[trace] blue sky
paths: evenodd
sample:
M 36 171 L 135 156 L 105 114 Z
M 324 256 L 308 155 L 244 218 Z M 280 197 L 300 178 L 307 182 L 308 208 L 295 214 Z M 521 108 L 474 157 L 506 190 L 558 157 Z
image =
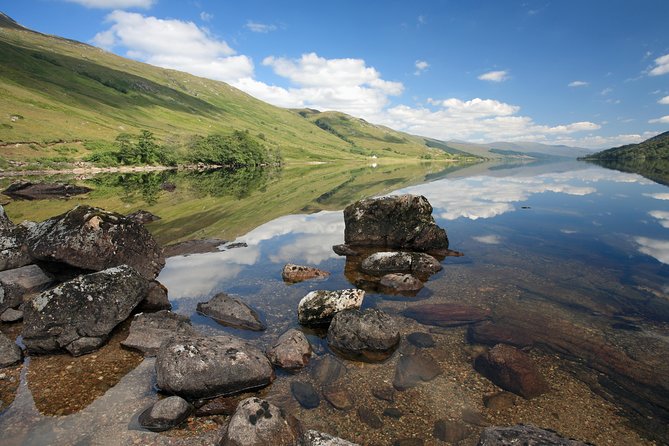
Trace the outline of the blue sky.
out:
M 366 1 L 339 0 L 330 2 L 297 1 L 145 0 L 2 0 L 0 9 L 23 25 L 44 33 L 54 34 L 99 46 L 123 56 L 224 81 L 277 106 L 338 110 L 403 131 L 437 138 L 482 142 L 524 140 L 601 148 L 639 141 L 669 129 L 669 0 L 612 0 Z

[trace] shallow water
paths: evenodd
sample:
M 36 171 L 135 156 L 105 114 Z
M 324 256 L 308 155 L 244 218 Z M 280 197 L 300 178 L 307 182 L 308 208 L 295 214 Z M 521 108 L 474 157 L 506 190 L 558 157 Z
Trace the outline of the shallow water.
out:
M 403 338 L 399 351 L 383 364 L 370 364 L 344 360 L 348 370 L 344 380 L 336 383 L 353 395 L 355 409 L 340 412 L 323 400 L 317 409 L 305 410 L 290 395 L 290 382 L 297 380 L 320 384 L 313 375 L 314 364 L 297 374 L 283 374 L 260 395 L 286 408 L 307 426 L 363 444 L 390 444 L 399 438 L 420 437 L 428 444 L 442 444 L 433 435 L 434 423 L 442 418 L 461 424 L 466 434 L 461 444 L 475 444 L 480 430 L 488 424 L 532 423 L 593 444 L 658 444 L 668 443 L 669 356 L 669 188 L 640 177 L 575 162 L 515 167 L 478 165 L 451 172 L 408 170 L 383 172 L 361 167 L 356 173 L 309 169 L 294 175 L 291 171 L 264 180 L 260 186 L 247 188 L 240 203 L 239 194 L 204 195 L 192 200 L 188 215 L 168 211 L 185 197 L 164 191 L 131 203 L 96 197 L 118 211 L 146 207 L 164 219 L 148 226 L 164 242 L 203 237 L 221 237 L 247 246 L 169 258 L 158 279 L 167 286 L 174 311 L 191 317 L 194 325 L 204 333 L 230 332 L 265 347 L 288 328 L 297 327 L 296 308 L 300 299 L 310 290 L 352 288 L 344 273 L 346 260 L 333 252 L 331 246 L 343 242 L 344 223 L 341 208 L 361 196 L 391 193 L 424 194 L 433 206 L 435 220 L 448 231 L 451 247 L 466 255 L 443 259 L 444 270 L 433 276 L 415 298 L 368 293 L 362 307 L 377 307 L 397 317 Z M 32 359 L 25 363 L 14 402 L 0 414 L 0 432 L 9 444 L 211 444 L 225 418 L 221 416 L 195 420 L 175 431 L 156 435 L 136 428 L 136 414 L 156 398 L 152 362 L 125 355 L 113 339 L 105 356 L 117 358 L 101 372 L 95 400 L 57 414 L 62 395 L 46 410 L 43 381 L 67 383 L 58 373 L 31 376 L 33 361 L 84 370 L 84 358 Z M 511 406 L 497 410 L 484 407 L 483 398 L 500 390 L 472 369 L 472 358 L 485 347 L 468 341 L 467 327 L 444 328 L 422 325 L 401 315 L 402 310 L 420 303 L 461 303 L 491 309 L 493 323 L 529 340 L 527 349 L 552 388 L 548 394 L 528 401 L 516 396 Z M 400 356 L 417 352 L 405 337 L 411 332 L 430 332 L 436 345 L 425 349 L 443 371 L 436 379 L 395 394 L 392 403 L 372 396 L 371 388 L 390 385 Z M 240 296 L 266 320 L 269 330 L 260 333 L 224 328 L 195 313 L 196 304 L 222 291 Z M 281 268 L 286 262 L 316 266 L 332 273 L 328 279 L 289 285 L 281 281 Z M 319 332 L 307 331 L 319 359 L 332 354 Z M 357 410 L 363 407 L 381 418 L 382 428 L 373 428 L 360 421 Z M 27 204 L 14 202 L 6 206 L 10 217 L 32 218 Z M 390 406 L 401 411 L 400 419 L 382 415 Z M 70 208 L 79 199 L 47 206 Z M 121 377 L 109 370 L 133 370 Z M 10 375 L 0 384 L 11 390 Z M 281 199 L 297 190 L 300 198 Z M 177 194 L 189 188 L 178 182 Z M 320 177 L 327 186 L 319 186 L 315 179 Z

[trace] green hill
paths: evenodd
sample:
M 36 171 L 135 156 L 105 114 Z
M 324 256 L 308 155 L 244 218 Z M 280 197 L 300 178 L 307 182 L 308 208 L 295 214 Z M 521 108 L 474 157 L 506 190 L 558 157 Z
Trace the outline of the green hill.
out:
M 27 30 L 2 13 L 0 17 L 0 143 L 0 168 L 6 167 L 7 161 L 44 160 L 79 160 L 104 143 L 113 142 L 120 132 L 136 134 L 143 130 L 151 131 L 161 144 L 183 149 L 195 135 L 244 131 L 267 148 L 279 152 L 285 161 L 325 161 L 338 159 L 359 159 L 375 154 L 379 157 L 405 158 L 452 158 L 457 157 L 429 147 L 419 138 L 367 123 L 340 113 L 316 113 L 308 116 L 267 104 L 227 84 L 126 59 L 87 44 Z M 338 123 L 350 122 L 350 132 L 344 128 Z
M 587 161 L 596 163 L 606 167 L 627 172 L 637 173 L 659 183 L 669 185 L 669 132 L 665 132 L 640 143 L 624 145 L 599 152 L 581 159 Z

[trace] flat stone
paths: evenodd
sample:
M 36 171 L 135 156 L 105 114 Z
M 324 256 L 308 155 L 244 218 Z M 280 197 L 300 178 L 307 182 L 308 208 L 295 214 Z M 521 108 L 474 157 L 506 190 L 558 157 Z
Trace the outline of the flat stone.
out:
M 400 419 L 404 414 L 403 413 L 400 409 L 393 407 L 389 407 L 384 410 L 383 413 L 384 416 L 396 419 Z
M 301 406 L 307 409 L 314 409 L 320 405 L 320 398 L 316 390 L 313 385 L 307 382 L 293 381 L 291 384 L 291 393 Z
M 439 365 L 432 356 L 424 352 L 411 355 L 403 355 L 399 360 L 397 364 L 393 381 L 393 385 L 395 389 L 403 391 L 416 386 L 420 383 L 430 381 L 436 378 L 442 371 Z
M 354 289 L 332 291 L 320 290 L 309 292 L 298 304 L 298 320 L 300 324 L 307 325 L 319 325 L 328 324 L 338 312 L 351 309 L 357 309 L 361 307 L 365 294 L 364 290 Z
M 499 411 L 507 409 L 515 405 L 515 397 L 512 393 L 503 391 L 490 395 L 485 396 L 483 400 L 485 407 L 491 410 Z
M 419 332 L 413 332 L 406 336 L 407 341 L 411 344 L 417 347 L 422 348 L 430 348 L 435 346 L 436 344 L 433 337 L 429 333 Z
M 361 264 L 361 270 L 365 273 L 375 276 L 383 276 L 395 273 L 412 274 L 426 278 L 442 269 L 440 262 L 433 257 L 425 253 L 384 251 L 372 254 L 363 260 Z
M 328 385 L 336 382 L 347 374 L 347 369 L 343 362 L 331 355 L 326 355 L 317 358 L 312 363 L 313 365 L 310 371 L 311 377 L 318 383 L 322 385 Z
M 496 446 L 521 445 L 563 446 L 587 446 L 587 444 L 582 442 L 566 438 L 553 431 L 543 429 L 530 425 L 516 425 L 507 427 L 488 427 L 483 430 L 479 439 L 478 446 Z
M 197 335 L 197 331 L 191 326 L 190 318 L 165 310 L 154 313 L 142 313 L 135 315 L 131 324 L 128 337 L 120 343 L 124 346 L 141 351 L 146 357 L 156 356 L 162 343 L 176 335 Z
M 394 319 L 387 314 L 377 309 L 370 308 L 363 311 L 355 310 L 347 310 L 337 313 L 333 319 L 328 330 L 327 339 L 330 347 L 338 353 L 350 358 L 373 362 L 385 360 L 393 353 L 399 344 L 400 336 L 398 327 Z
M 456 326 L 469 324 L 485 320 L 489 318 L 491 314 L 490 310 L 473 306 L 451 303 L 446 303 L 442 304 L 424 304 L 412 306 L 403 311 L 403 315 L 425 325 L 432 325 L 444 327 Z
M 458 422 L 442 419 L 435 421 L 433 432 L 434 437 L 442 441 L 454 444 L 467 438 L 468 434 L 467 427 L 463 424 Z
M 49 276 L 37 265 L 29 265 L 18 268 L 0 271 L 0 314 L 11 308 L 16 308 L 23 303 L 25 297 L 31 294 L 38 293 L 46 289 L 54 283 L 54 280 Z
M 14 308 L 9 308 L 3 312 L 0 316 L 0 322 L 11 323 L 21 321 L 23 318 L 23 311 L 12 309 Z
M 312 279 L 324 279 L 330 276 L 329 272 L 314 267 L 292 264 L 290 263 L 285 265 L 282 271 L 282 278 L 285 282 L 292 283 L 296 283 Z
M 197 303 L 197 312 L 211 318 L 220 324 L 236 328 L 245 329 L 256 331 L 262 331 L 266 329 L 266 325 L 261 321 L 259 316 L 255 310 L 250 307 L 240 299 L 229 295 L 225 293 L 218 293 L 210 301 Z
M 307 365 L 312 354 L 312 349 L 310 344 L 306 337 L 301 331 L 295 329 L 291 329 L 281 335 L 277 341 L 267 350 L 267 356 L 274 365 L 285 369 L 294 370 L 302 368 Z
M 379 284 L 389 290 L 399 292 L 416 292 L 423 288 L 424 285 L 422 281 L 410 274 L 402 273 L 390 273 L 392 274 L 387 274 L 381 277 Z
M 22 354 L 21 350 L 17 344 L 11 339 L 7 337 L 7 336 L 0 332 L 0 368 L 8 367 L 19 363 L 22 359 Z
M 240 402 L 234 414 L 224 429 L 223 437 L 219 443 L 220 446 L 293 446 L 301 444 L 302 430 L 300 424 L 294 417 L 285 415 L 281 409 L 266 401 L 256 397 L 251 397 Z
M 379 429 L 383 427 L 383 423 L 379 417 L 375 414 L 368 408 L 364 407 L 357 408 L 357 414 L 360 420 L 365 424 L 375 429 Z
M 139 416 L 138 421 L 140 426 L 151 431 L 156 432 L 165 431 L 177 426 L 187 419 L 190 414 L 193 410 L 193 406 L 181 397 L 175 396 L 171 396 L 158 401 L 143 411 Z
M 372 388 L 372 395 L 377 398 L 389 402 L 395 402 L 395 390 L 392 386 L 388 385 L 383 385 L 381 386 L 376 386 Z
M 326 400 L 335 408 L 339 410 L 350 410 L 353 406 L 353 399 L 349 391 L 338 386 L 328 386 L 323 389 L 323 395 Z
M 358 252 L 350 247 L 344 244 L 340 244 L 338 245 L 334 245 L 332 248 L 335 253 L 340 256 L 357 256 Z

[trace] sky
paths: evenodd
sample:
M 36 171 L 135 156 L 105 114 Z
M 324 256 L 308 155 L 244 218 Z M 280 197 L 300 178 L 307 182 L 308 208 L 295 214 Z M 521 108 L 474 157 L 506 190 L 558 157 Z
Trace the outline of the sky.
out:
M 28 28 L 88 43 L 129 58 L 226 82 L 266 102 L 282 107 L 336 110 L 402 131 L 440 139 L 475 142 L 528 141 L 601 149 L 641 141 L 669 129 L 669 0 L 411 0 L 338 0 L 330 2 L 259 0 L 0 0 L 0 10 Z

